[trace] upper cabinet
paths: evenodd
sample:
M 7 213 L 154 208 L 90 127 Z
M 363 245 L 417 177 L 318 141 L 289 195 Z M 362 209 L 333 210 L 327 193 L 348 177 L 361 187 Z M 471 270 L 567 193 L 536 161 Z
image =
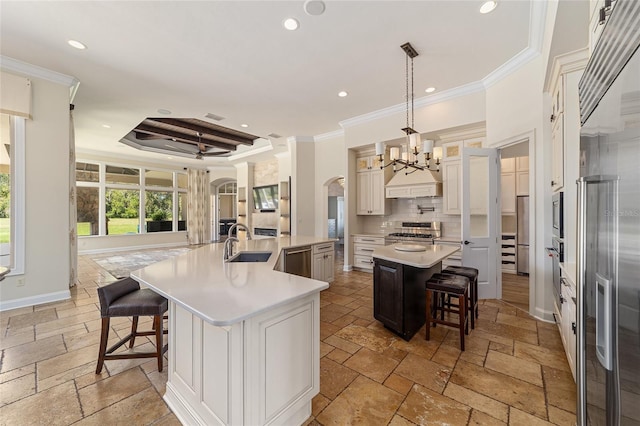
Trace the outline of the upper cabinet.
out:
M 516 213 L 516 202 L 517 196 L 525 196 L 529 195 L 529 156 L 506 158 L 501 159 L 501 211 L 503 215 L 511 215 Z
M 357 215 L 386 215 L 389 207 L 389 203 L 386 198 L 385 193 L 385 185 L 389 177 L 389 173 L 388 169 L 380 169 L 382 164 L 378 156 L 372 155 L 370 156 L 364 156 L 356 158 L 356 191 L 357 195 L 356 210 Z
M 461 193 L 462 189 L 461 182 L 461 165 L 462 153 L 465 148 L 482 148 L 485 144 L 486 139 L 483 137 L 476 137 L 442 144 L 443 156 L 441 167 L 443 184 L 443 205 L 442 209 L 444 214 L 461 215 Z M 471 200 L 473 206 L 473 200 Z

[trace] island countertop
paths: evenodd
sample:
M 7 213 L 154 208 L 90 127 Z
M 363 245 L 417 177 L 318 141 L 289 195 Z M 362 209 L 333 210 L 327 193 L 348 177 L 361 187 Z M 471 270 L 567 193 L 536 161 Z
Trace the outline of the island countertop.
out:
M 218 326 L 226 326 L 236 323 L 263 312 L 328 288 L 328 283 L 273 270 L 282 249 L 334 242 L 334 239 L 300 236 L 288 236 L 276 238 L 244 240 L 237 243 L 234 253 L 245 251 L 271 251 L 271 256 L 267 262 L 244 262 L 232 263 L 223 261 L 224 243 L 215 243 L 199 248 L 179 256 L 156 263 L 131 273 L 131 277 L 213 325 Z
M 400 243 L 391 245 L 377 247 L 373 253 L 373 258 L 377 258 L 418 268 L 431 268 L 447 257 L 459 250 L 459 247 L 446 245 L 427 245 L 425 251 L 402 251 L 396 250 L 396 246 L 400 246 L 407 243 Z

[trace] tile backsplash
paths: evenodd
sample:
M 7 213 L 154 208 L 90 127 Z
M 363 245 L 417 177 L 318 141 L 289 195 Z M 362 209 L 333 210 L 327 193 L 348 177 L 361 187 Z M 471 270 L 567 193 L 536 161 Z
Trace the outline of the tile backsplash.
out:
M 391 200 L 391 214 L 384 216 L 360 216 L 363 220 L 363 233 L 380 234 L 386 235 L 391 232 L 397 232 L 401 226 L 401 222 L 421 222 L 440 221 L 442 226 L 442 237 L 460 238 L 461 230 L 461 220 L 460 216 L 454 215 L 447 215 L 442 213 L 442 203 L 443 199 L 440 197 L 424 197 L 420 198 L 400 198 Z M 433 207 L 435 211 L 420 213 L 418 207 Z

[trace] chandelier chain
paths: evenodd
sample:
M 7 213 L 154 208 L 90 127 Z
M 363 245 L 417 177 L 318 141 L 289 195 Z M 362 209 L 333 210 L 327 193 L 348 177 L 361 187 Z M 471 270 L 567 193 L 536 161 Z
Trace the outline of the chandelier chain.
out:
M 411 128 L 414 129 L 414 61 L 412 56 L 411 61 Z
M 405 54 L 405 77 L 406 93 L 405 97 L 406 109 L 406 126 L 408 129 L 409 125 L 409 83 L 408 70 L 409 66 L 408 64 L 409 60 L 409 56 Z

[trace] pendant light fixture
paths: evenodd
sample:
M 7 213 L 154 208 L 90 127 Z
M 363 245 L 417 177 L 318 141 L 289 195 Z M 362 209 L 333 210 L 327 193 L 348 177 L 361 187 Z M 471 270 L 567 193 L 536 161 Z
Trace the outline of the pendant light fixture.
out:
M 412 170 L 404 173 L 408 174 L 420 170 L 430 170 L 430 157 L 433 150 L 433 140 L 425 140 L 421 145 L 421 139 L 420 135 L 414 128 L 415 123 L 414 116 L 414 58 L 418 56 L 418 53 L 409 42 L 400 46 L 405 53 L 405 74 L 406 92 L 405 96 L 406 110 L 406 127 L 402 129 L 406 136 L 406 148 L 392 147 L 390 150 L 390 163 L 383 166 L 384 147 L 382 143 L 376 143 L 376 155 L 379 155 L 381 168 L 384 168 L 392 165 L 394 172 L 398 171 L 397 165 L 403 166 L 398 170 L 411 168 Z M 421 149 L 425 159 L 425 164 L 419 164 L 418 157 Z M 411 72 L 409 74 L 409 64 Z

